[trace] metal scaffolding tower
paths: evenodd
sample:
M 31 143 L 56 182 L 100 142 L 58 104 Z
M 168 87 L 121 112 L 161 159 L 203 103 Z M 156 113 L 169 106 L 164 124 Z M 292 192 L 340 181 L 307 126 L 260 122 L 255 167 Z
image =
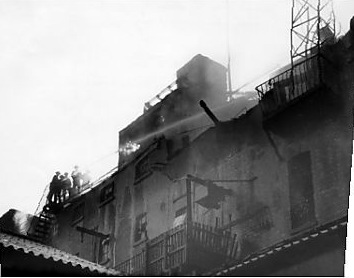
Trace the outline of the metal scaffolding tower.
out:
M 294 88 L 294 75 L 293 70 L 297 63 L 317 55 L 318 59 L 319 76 L 318 77 L 320 81 L 322 80 L 321 67 L 320 61 L 321 57 L 321 49 L 322 45 L 328 42 L 334 41 L 336 32 L 335 19 L 332 0 L 292 0 L 292 11 L 291 34 L 291 57 L 292 75 L 293 90 Z
M 291 58 L 292 66 L 300 57 L 307 58 L 318 53 L 322 44 L 334 38 L 336 30 L 335 29 L 335 19 L 333 9 L 333 4 L 332 0 L 292 0 L 292 10 L 291 43 Z

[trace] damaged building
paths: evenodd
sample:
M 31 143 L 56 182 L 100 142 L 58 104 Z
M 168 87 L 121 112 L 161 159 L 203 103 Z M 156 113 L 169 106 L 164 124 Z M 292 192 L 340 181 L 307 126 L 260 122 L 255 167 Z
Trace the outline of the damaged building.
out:
M 162 275 L 303 276 L 337 276 L 344 275 L 345 250 L 352 148 L 354 65 L 354 18 L 350 30 L 344 37 L 322 46 L 321 51 L 285 70 L 256 87 L 258 100 L 251 94 L 239 94 L 231 100 L 227 98 L 227 68 L 201 55 L 197 55 L 177 72 L 177 80 L 145 105 L 143 114 L 119 133 L 119 166 L 81 194 L 60 205 L 42 212 L 32 224 L 29 233 L 32 237 L 56 248 L 127 275 Z

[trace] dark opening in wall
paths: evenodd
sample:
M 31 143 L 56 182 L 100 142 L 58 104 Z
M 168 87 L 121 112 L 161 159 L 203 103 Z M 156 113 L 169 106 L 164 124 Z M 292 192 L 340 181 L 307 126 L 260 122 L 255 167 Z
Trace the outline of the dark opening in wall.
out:
M 137 242 L 143 239 L 143 237 L 146 231 L 147 221 L 146 213 L 143 213 L 136 217 L 134 236 L 134 241 Z
M 101 189 L 100 194 L 100 206 L 102 206 L 106 204 L 112 200 L 114 199 L 114 182 L 111 182 L 111 183 Z
M 73 211 L 71 225 L 75 225 L 82 220 L 83 220 L 84 216 L 84 209 L 85 203 L 83 202 L 79 203 L 81 204 L 76 205 L 73 209 Z
M 290 202 L 291 224 L 292 229 L 296 231 L 296 230 L 304 228 L 313 225 L 316 221 L 315 216 L 314 193 L 313 185 L 312 181 L 311 160 L 310 152 L 308 151 L 299 154 L 291 158 L 288 162 L 288 176 L 289 184 Z
M 135 168 L 135 184 L 139 183 L 141 181 L 147 177 L 152 174 L 151 168 L 149 164 L 149 158 L 147 154 L 146 156 L 141 159 L 136 163 Z
M 105 239 L 101 239 L 100 241 L 98 257 L 98 263 L 102 265 L 104 265 L 108 263 L 110 261 L 109 256 L 109 239 L 107 238 Z

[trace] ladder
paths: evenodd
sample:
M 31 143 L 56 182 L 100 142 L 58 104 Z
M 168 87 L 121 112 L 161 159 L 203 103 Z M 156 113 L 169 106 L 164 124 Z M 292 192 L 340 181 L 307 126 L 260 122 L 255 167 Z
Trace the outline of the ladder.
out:
M 32 232 L 31 230 L 29 235 L 33 238 L 39 241 L 44 243 L 49 241 L 51 237 L 54 225 L 55 225 L 56 220 L 56 216 L 52 213 L 50 211 L 49 207 L 46 205 L 40 213 L 38 217 L 35 217 L 32 222 L 33 226 L 32 225 L 33 229 Z
M 48 203 L 46 198 L 48 194 L 49 190 L 49 183 L 45 188 L 42 196 L 39 202 L 35 212 L 29 228 L 27 232 L 27 235 L 34 240 L 44 243 L 48 242 L 50 240 L 54 227 L 56 223 L 56 215 L 52 212 L 51 207 Z

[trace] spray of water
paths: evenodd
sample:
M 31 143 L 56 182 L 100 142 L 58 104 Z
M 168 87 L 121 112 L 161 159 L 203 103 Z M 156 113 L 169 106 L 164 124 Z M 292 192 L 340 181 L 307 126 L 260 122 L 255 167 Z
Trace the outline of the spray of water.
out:
M 134 142 L 129 141 L 129 142 L 119 149 L 119 152 L 123 154 L 124 155 L 133 153 L 139 149 L 141 144 L 145 141 L 153 138 L 156 137 L 162 133 L 174 128 L 185 125 L 189 123 L 193 122 L 203 117 L 207 117 L 204 111 L 201 108 L 201 112 L 197 113 L 193 115 L 165 126 L 164 126 L 157 130 L 144 135 L 144 136 L 135 139 Z M 225 108 L 226 107 L 230 106 L 230 104 L 231 103 L 227 102 L 222 105 L 212 108 L 213 112 L 217 112 Z M 194 129 L 191 130 L 195 130 L 195 127 Z

